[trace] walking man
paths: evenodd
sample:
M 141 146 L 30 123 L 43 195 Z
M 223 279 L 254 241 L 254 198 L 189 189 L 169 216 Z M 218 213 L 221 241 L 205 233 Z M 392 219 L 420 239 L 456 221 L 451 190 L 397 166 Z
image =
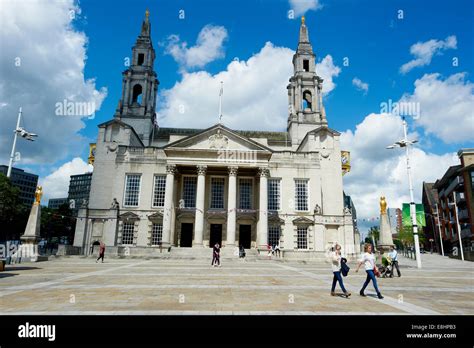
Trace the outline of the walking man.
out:
M 392 271 L 390 277 L 393 277 L 394 272 L 394 268 L 396 268 L 398 276 L 399 277 L 401 277 L 401 274 L 398 263 L 398 254 L 394 246 L 391 246 L 390 248 L 389 257 L 391 258 L 392 262 Z
M 99 255 L 96 261 L 96 263 L 100 260 L 98 259 L 102 259 L 102 263 L 104 262 L 105 246 L 105 245 L 102 240 L 100 243 L 99 251 Z

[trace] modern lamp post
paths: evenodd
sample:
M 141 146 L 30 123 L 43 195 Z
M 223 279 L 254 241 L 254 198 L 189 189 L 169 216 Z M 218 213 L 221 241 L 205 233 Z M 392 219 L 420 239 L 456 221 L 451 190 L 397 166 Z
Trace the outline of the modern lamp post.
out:
M 411 173 L 411 169 L 409 157 L 409 151 L 408 147 L 418 142 L 415 140 L 408 140 L 407 135 L 407 123 L 404 116 L 402 118 L 403 122 L 404 135 L 404 139 L 401 140 L 391 145 L 387 146 L 387 149 L 393 149 L 398 147 L 405 148 L 406 152 L 406 158 L 408 178 L 409 183 L 410 201 L 410 213 L 412 222 L 414 238 L 415 249 L 417 265 L 418 268 L 421 268 L 421 261 L 419 241 L 418 230 L 416 215 L 416 206 L 414 200 L 413 186 L 412 182 Z
M 13 164 L 15 156 L 15 152 L 17 136 L 19 135 L 24 138 L 31 141 L 34 141 L 34 137 L 38 136 L 37 135 L 33 133 L 28 132 L 21 127 L 20 126 L 21 117 L 22 113 L 22 109 L 20 106 L 19 110 L 16 127 L 14 131 L 14 137 L 11 154 L 9 162 L 9 164 L 7 172 L 7 177 L 10 178 Z
M 442 256 L 444 256 L 444 252 L 443 241 L 441 230 L 441 223 L 439 215 L 438 205 L 439 204 L 435 203 L 436 214 L 437 220 L 437 224 L 440 238 L 440 242 L 442 254 Z
M 458 217 L 459 211 L 456 202 L 455 192 L 453 190 L 453 202 L 451 203 L 447 203 L 451 206 L 454 206 L 454 208 L 456 216 L 456 220 L 458 236 L 460 249 L 461 253 L 461 258 L 463 262 L 464 260 L 463 248 L 462 244 L 461 233 L 459 219 L 459 215 Z

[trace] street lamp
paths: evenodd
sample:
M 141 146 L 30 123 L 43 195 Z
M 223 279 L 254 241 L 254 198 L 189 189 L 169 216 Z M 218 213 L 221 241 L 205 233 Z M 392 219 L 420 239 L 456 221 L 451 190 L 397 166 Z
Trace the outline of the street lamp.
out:
M 439 215 L 438 205 L 439 204 L 435 203 L 436 214 L 437 220 L 437 224 L 439 233 L 441 249 L 442 253 L 442 256 L 444 256 L 444 252 L 443 241 L 441 230 L 441 221 Z
M 418 142 L 417 140 L 408 140 L 407 135 L 407 123 L 404 116 L 402 117 L 403 123 L 402 121 L 404 133 L 404 139 L 398 141 L 393 144 L 386 147 L 388 149 L 405 148 L 406 152 L 406 158 L 408 178 L 409 183 L 410 201 L 410 213 L 412 222 L 414 238 L 417 266 L 419 268 L 421 268 L 421 261 L 419 241 L 417 221 L 416 218 L 416 206 L 414 200 L 413 188 L 411 174 L 411 169 L 409 157 L 409 152 L 408 147 Z
M 13 161 L 14 161 L 16 144 L 17 136 L 19 135 L 27 140 L 32 141 L 34 141 L 34 137 L 37 137 L 37 134 L 31 133 L 26 131 L 24 128 L 20 127 L 20 122 L 22 113 L 22 109 L 20 106 L 19 111 L 16 127 L 14 131 L 14 139 L 12 147 L 12 149 L 7 172 L 7 177 L 10 178 L 12 169 Z
M 459 244 L 461 252 L 461 258 L 463 262 L 464 260 L 463 248 L 462 244 L 461 233 L 459 219 L 459 215 L 458 217 L 459 211 L 456 202 L 455 192 L 453 190 L 453 202 L 451 203 L 448 202 L 448 205 L 453 206 L 454 206 L 455 210 L 456 218 L 457 230 L 458 234 Z

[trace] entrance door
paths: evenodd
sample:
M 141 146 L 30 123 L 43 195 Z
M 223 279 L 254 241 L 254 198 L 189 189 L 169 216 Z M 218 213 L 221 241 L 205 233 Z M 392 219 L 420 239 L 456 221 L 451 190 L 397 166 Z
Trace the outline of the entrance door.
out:
M 210 229 L 210 239 L 209 246 L 212 248 L 217 242 L 222 248 L 222 224 L 211 224 Z
M 241 245 L 246 249 L 250 249 L 251 245 L 251 225 L 239 225 L 239 246 Z
M 181 230 L 180 247 L 192 247 L 193 229 L 193 223 L 182 223 L 181 226 Z

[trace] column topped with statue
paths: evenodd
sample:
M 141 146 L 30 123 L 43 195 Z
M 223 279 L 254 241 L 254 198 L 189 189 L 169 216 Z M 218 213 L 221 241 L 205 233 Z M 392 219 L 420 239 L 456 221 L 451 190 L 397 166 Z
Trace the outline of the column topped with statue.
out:
M 391 230 L 387 212 L 387 204 L 385 196 L 381 196 L 379 204 L 380 204 L 380 230 L 378 244 L 378 248 L 384 251 L 388 251 L 393 244 L 394 246 L 393 242 Z

